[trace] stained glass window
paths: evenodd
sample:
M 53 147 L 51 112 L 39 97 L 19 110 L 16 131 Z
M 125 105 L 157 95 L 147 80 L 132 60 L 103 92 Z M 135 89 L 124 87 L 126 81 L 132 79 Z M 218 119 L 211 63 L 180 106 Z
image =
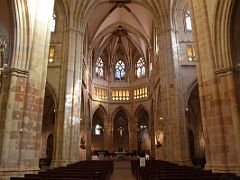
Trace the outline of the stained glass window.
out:
M 51 32 L 55 32 L 56 30 L 56 15 L 57 14 L 53 13 L 51 21 Z
M 101 127 L 98 123 L 95 127 L 95 135 L 101 135 L 101 133 L 102 125 Z
M 101 57 L 99 57 L 96 62 L 96 76 L 99 77 L 103 77 L 103 65 L 104 67 L 103 61 Z
M 140 60 L 137 61 L 136 68 L 136 73 L 137 77 L 141 77 L 145 76 L 145 62 L 143 58 L 142 57 L 138 59 Z
M 192 31 L 192 25 L 191 20 L 190 11 L 188 8 L 185 12 L 185 26 L 187 31 Z
M 120 60 L 116 63 L 115 68 L 115 80 L 123 80 L 125 77 L 125 65 L 123 61 Z

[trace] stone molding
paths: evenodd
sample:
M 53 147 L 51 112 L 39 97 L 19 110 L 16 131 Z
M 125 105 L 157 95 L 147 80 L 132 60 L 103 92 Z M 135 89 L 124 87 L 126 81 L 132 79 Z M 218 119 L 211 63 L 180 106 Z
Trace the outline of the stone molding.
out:
M 21 69 L 15 68 L 6 68 L 2 70 L 1 73 L 2 76 L 5 77 L 9 74 L 10 74 L 14 76 L 20 77 L 27 78 L 29 74 L 29 72 L 30 71 Z

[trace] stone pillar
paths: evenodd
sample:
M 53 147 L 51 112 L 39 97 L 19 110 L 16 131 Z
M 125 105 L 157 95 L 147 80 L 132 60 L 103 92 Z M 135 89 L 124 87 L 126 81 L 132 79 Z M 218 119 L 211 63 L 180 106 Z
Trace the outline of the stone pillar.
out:
M 137 150 L 138 146 L 138 136 L 137 138 L 138 132 L 137 119 L 138 118 L 134 116 L 134 118 L 133 116 L 129 122 L 129 152 L 132 152 L 133 150 Z
M 182 82 L 181 77 L 180 66 L 177 54 L 176 33 L 171 27 L 170 23 L 166 22 L 166 24 L 163 23 L 162 26 L 156 29 L 158 38 L 159 55 L 158 59 L 159 63 L 158 64 L 160 71 L 160 89 L 160 93 L 158 101 L 160 101 L 160 106 L 162 114 L 165 126 L 164 133 L 164 143 L 162 149 L 165 153 L 166 160 L 180 164 L 189 164 L 190 160 L 188 150 L 186 124 L 185 119 L 184 102 L 184 98 L 182 90 Z M 158 119 L 155 118 L 156 122 L 157 123 Z
M 214 16 L 210 17 L 208 10 L 208 4 L 204 1 L 191 0 L 190 3 L 193 14 L 193 36 L 196 43 L 196 53 L 198 61 L 197 68 L 199 85 L 200 101 L 204 135 L 206 156 L 206 169 L 211 169 L 215 172 L 232 172 L 240 175 L 240 132 L 239 109 L 239 105 L 237 104 L 236 89 L 234 82 L 234 78 L 231 65 L 228 54 L 225 53 L 232 50 L 217 48 L 220 50 L 218 55 L 222 54 L 226 55 L 223 57 L 219 56 L 219 58 L 215 59 L 214 49 L 213 45 L 218 47 L 220 45 L 216 43 L 210 33 L 215 31 L 209 25 L 209 20 L 215 21 Z M 221 8 L 224 4 L 224 10 L 221 12 L 221 22 L 229 18 L 229 17 L 222 16 L 226 14 L 226 10 L 232 9 L 232 4 L 227 1 L 216 1 L 216 7 Z M 231 8 L 225 7 L 227 2 Z M 229 35 L 225 34 L 220 37 L 222 38 Z M 226 47 L 229 47 L 228 43 Z
M 109 124 L 108 127 L 107 131 L 104 132 L 108 134 L 108 142 L 109 140 L 108 149 L 111 151 L 113 151 L 113 130 L 114 126 L 112 117 L 109 113 L 107 116 Z
M 57 134 L 62 134 L 62 136 L 56 137 L 59 139 L 55 139 L 56 150 L 54 156 L 54 161 L 60 161 L 62 165 L 73 163 L 79 160 L 80 133 L 81 108 L 82 72 L 82 63 L 83 59 L 82 52 L 84 35 L 77 30 L 73 28 L 69 28 L 65 34 L 65 47 L 66 51 L 65 58 L 65 62 L 63 70 L 65 75 L 64 78 L 65 84 L 62 84 L 62 99 L 60 100 L 64 105 L 61 109 L 61 114 L 59 117 L 59 122 L 62 122 L 57 124 Z M 57 143 L 60 142 L 60 144 Z
M 91 160 L 92 151 L 91 150 L 92 136 L 92 129 L 90 125 L 87 129 L 87 133 L 86 146 L 86 152 L 87 150 L 86 154 L 87 152 L 86 156 L 87 160 Z
M 12 51 L 13 57 L 11 67 L 6 71 L 2 73 L 2 85 L 0 99 L 0 155 L 0 176 L 10 176 L 33 172 L 39 170 L 39 162 L 41 147 L 41 131 L 44 95 L 46 80 L 48 56 L 50 37 L 50 28 L 49 23 L 52 16 L 54 1 L 50 0 L 46 5 L 46 1 L 37 0 L 33 2 L 23 3 L 20 1 L 13 1 L 15 9 L 13 13 L 17 14 L 16 22 L 16 27 L 13 27 L 16 38 L 12 46 L 13 52 Z M 29 20 L 29 24 L 22 23 Z
M 150 119 L 149 123 L 150 123 L 151 139 L 151 151 L 150 153 L 151 157 L 155 159 L 156 158 L 156 154 L 155 139 L 155 120 L 157 116 L 155 115 L 157 115 L 156 111 L 155 98 L 154 96 L 156 95 L 153 95 L 151 105 L 149 117 Z

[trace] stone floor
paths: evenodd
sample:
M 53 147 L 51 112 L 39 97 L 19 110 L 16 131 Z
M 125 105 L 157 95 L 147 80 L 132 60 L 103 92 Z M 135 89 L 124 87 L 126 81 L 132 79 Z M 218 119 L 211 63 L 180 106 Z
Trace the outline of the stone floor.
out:
M 116 160 L 118 161 L 114 161 L 114 169 L 113 173 L 110 178 L 110 180 L 136 180 L 136 178 L 134 176 L 131 171 L 131 166 L 130 161 L 126 160 Z

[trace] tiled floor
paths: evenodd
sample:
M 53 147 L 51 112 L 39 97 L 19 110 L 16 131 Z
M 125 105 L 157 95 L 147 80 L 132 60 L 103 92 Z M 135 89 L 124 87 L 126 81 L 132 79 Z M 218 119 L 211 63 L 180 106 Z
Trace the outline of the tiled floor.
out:
M 112 175 L 111 176 L 110 180 L 136 180 L 136 179 L 132 173 L 131 172 L 131 166 L 130 161 L 126 161 L 122 160 L 124 161 L 118 160 L 120 161 L 114 161 L 114 170 Z

